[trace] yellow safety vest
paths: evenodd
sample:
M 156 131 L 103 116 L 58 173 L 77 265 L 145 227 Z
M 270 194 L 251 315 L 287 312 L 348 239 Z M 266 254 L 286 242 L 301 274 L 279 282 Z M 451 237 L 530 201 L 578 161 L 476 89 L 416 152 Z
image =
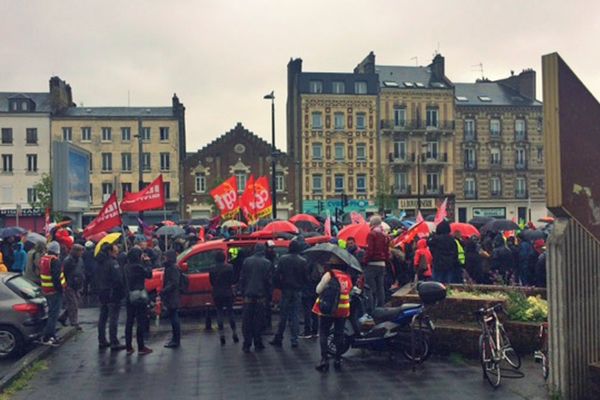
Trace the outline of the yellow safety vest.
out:
M 464 249 L 462 245 L 458 239 L 455 239 L 456 245 L 457 243 L 458 255 L 458 260 L 461 265 L 464 265 L 465 263 L 465 254 Z

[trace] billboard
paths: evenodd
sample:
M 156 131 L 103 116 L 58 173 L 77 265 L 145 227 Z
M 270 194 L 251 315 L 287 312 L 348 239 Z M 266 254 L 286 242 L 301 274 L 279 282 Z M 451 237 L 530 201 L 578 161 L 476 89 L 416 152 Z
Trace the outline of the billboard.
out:
M 52 146 L 53 154 L 52 171 L 53 195 L 53 208 L 55 211 L 70 212 L 82 212 L 89 209 L 90 172 L 89 168 L 90 164 L 90 153 L 85 150 L 67 142 L 59 142 L 55 141 Z

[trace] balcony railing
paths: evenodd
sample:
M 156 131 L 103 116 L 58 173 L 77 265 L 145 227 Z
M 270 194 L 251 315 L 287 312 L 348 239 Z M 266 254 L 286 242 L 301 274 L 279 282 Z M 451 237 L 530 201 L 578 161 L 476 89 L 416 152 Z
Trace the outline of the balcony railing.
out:
M 404 120 L 404 125 L 396 125 L 394 120 L 381 120 L 380 125 L 381 129 L 385 129 L 398 131 L 413 130 L 453 130 L 455 127 L 455 121 L 438 121 L 436 126 L 427 126 L 426 120 L 410 119 Z
M 527 141 L 527 132 L 525 131 L 515 131 L 515 141 L 520 142 Z
M 524 199 L 528 198 L 528 191 L 526 190 L 516 190 L 515 193 L 515 197 L 519 199 Z
M 464 194 L 464 198 L 470 200 L 477 199 L 478 195 L 477 196 L 477 191 L 465 191 Z
M 423 187 L 423 193 L 426 195 L 440 195 L 444 193 L 444 186 L 442 185 L 438 185 L 437 187 L 433 187 L 425 185 Z
M 477 168 L 477 162 L 474 160 L 468 160 L 464 162 L 464 169 L 470 171 L 476 170 Z
M 410 195 L 412 191 L 411 190 L 411 185 L 405 185 L 401 186 L 393 185 L 392 188 L 392 194 L 397 195 Z
M 527 162 L 525 161 L 516 161 L 515 164 L 515 169 L 518 170 L 526 170 L 527 168 Z
M 421 154 L 421 161 L 424 163 L 444 163 L 448 162 L 448 157 L 447 153 L 426 152 L 426 153 Z
M 500 190 L 501 191 L 496 191 L 492 190 L 490 193 L 490 196 L 494 198 L 497 198 L 502 197 L 502 191 Z
M 392 152 L 388 154 L 388 161 L 391 163 L 403 163 L 410 162 L 410 159 L 409 154 L 405 153 L 400 153 Z
M 464 132 L 464 139 L 466 142 L 475 141 L 477 140 L 477 134 L 476 130 L 472 129 L 465 129 Z

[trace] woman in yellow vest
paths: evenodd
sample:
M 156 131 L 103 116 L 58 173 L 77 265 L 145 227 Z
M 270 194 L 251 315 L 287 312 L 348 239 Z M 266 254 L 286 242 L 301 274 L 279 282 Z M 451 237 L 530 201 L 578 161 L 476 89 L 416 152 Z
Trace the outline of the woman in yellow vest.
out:
M 6 266 L 3 261 L 3 255 L 0 251 L 0 272 L 8 272 L 8 270 Z

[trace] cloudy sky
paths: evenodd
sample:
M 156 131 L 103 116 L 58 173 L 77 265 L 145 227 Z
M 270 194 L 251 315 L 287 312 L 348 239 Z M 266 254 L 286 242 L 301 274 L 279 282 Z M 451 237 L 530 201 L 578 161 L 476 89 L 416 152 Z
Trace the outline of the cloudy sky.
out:
M 304 71 L 349 71 L 373 49 L 378 64 L 401 65 L 428 64 L 437 49 L 446 57 L 447 76 L 455 82 L 471 82 L 482 75 L 478 65 L 482 63 L 485 76 L 493 80 L 530 67 L 538 71 L 538 97 L 541 98 L 541 54 L 558 51 L 596 96 L 600 97 L 600 54 L 598 43 L 600 36 L 600 2 L 541 0 L 444 0 L 421 2 L 399 0 L 373 1 L 339 0 L 162 0 L 94 1 L 90 0 L 24 1 L 0 0 L 0 91 L 45 91 L 50 76 L 57 75 L 71 83 L 76 103 L 88 106 L 127 106 L 129 93 L 131 106 L 168 106 L 175 91 L 187 107 L 188 151 L 195 151 L 240 122 L 259 135 L 270 140 L 270 105 L 262 96 L 274 88 L 276 97 L 276 124 L 278 147 L 285 144 L 286 65 L 291 57 L 302 57 Z

